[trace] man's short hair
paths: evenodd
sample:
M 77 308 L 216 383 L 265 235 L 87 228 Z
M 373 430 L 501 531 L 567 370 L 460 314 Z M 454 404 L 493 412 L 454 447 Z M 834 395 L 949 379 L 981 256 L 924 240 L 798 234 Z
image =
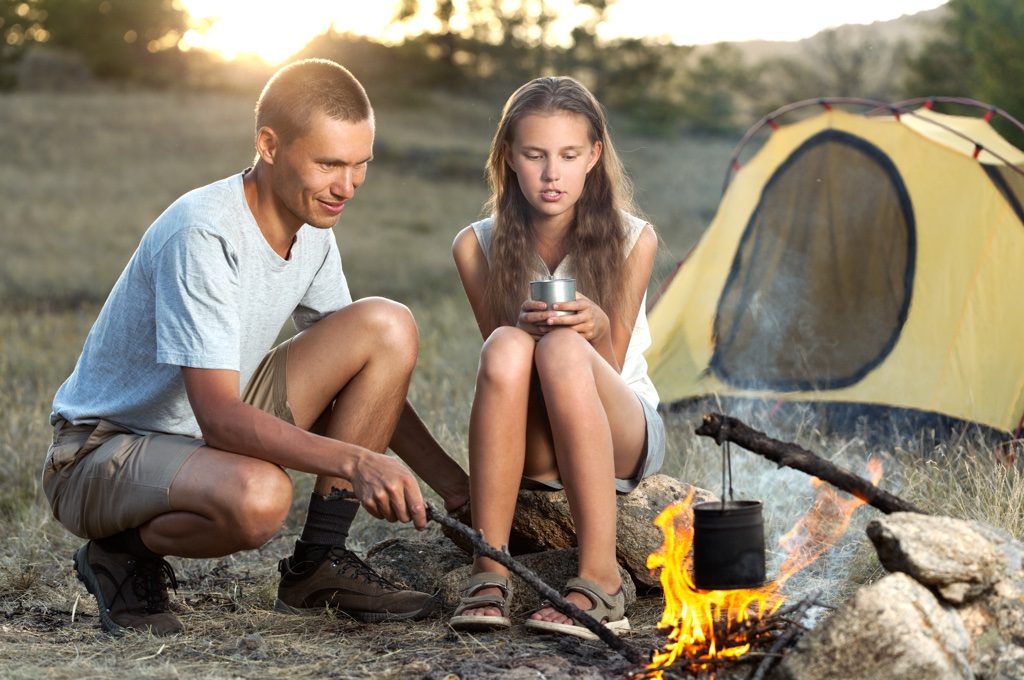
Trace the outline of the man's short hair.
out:
M 317 112 L 322 112 L 335 120 L 357 122 L 372 119 L 373 113 L 371 105 L 363 87 L 350 71 L 335 62 L 324 59 L 306 59 L 287 65 L 276 72 L 267 83 L 261 93 L 255 108 L 256 132 L 263 127 L 269 127 L 285 140 L 291 140 L 301 135 Z

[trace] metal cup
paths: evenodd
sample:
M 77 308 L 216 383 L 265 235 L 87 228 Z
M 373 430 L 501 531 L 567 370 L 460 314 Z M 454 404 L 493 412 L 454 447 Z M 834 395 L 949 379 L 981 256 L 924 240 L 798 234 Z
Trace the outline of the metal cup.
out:
M 574 301 L 576 293 L 575 280 L 571 278 L 562 278 L 556 279 L 552 278 L 530 281 L 530 299 L 547 303 L 549 307 L 555 303 Z M 556 316 L 573 315 L 574 311 L 556 311 Z

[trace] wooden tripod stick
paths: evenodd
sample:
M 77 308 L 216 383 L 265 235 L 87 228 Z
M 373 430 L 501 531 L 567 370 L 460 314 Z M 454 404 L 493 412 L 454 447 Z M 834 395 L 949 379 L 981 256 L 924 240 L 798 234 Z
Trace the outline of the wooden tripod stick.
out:
M 856 497 L 886 514 L 902 511 L 927 514 L 909 502 L 876 486 L 866 479 L 856 475 L 797 445 L 773 439 L 763 433 L 748 426 L 736 418 L 716 413 L 709 413 L 704 416 L 703 421 L 695 430 L 696 434 L 712 438 L 720 445 L 725 441 L 733 442 L 782 466 L 793 468 L 827 482 L 835 487 Z

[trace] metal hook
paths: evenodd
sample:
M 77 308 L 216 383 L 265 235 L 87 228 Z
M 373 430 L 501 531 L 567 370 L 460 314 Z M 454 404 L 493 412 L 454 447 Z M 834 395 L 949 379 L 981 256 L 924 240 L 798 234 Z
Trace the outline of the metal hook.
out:
M 732 480 L 731 457 L 731 442 L 726 440 L 722 448 L 722 486 L 721 501 L 722 509 L 724 512 L 726 500 L 726 493 L 728 490 L 728 497 L 730 501 L 734 500 L 734 496 Z

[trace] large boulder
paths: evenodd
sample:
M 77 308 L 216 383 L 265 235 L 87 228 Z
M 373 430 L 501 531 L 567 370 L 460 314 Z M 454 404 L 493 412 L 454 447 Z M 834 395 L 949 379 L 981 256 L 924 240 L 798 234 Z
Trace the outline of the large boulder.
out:
M 395 538 L 386 540 L 376 544 L 368 551 L 366 561 L 385 578 L 399 585 L 423 592 L 434 593 L 438 590 L 446 574 L 459 567 L 469 564 L 469 557 L 461 550 L 444 537 L 436 535 L 413 539 Z
M 1017 540 L 1008 532 L 979 521 L 972 521 L 968 523 L 973 530 L 990 542 L 997 551 L 1002 555 L 1005 565 L 1003 572 L 1005 577 L 1024 582 L 1024 543 Z
M 617 557 L 641 588 L 649 589 L 661 587 L 658 574 L 651 574 L 646 565 L 648 556 L 660 548 L 664 541 L 662 530 L 654 524 L 654 520 L 668 505 L 686 498 L 689 494 L 693 494 L 691 505 L 719 499 L 714 493 L 664 475 L 655 475 L 645 479 L 632 493 L 618 497 L 617 536 Z M 692 513 L 688 513 L 683 517 L 678 518 L 675 523 L 676 530 L 692 528 Z
M 631 493 L 617 496 L 617 558 L 636 582 L 637 587 L 645 590 L 661 587 L 657 575 L 651 575 L 646 566 L 647 557 L 662 545 L 663 537 L 661 530 L 653 524 L 655 518 L 669 504 L 683 499 L 693 492 L 693 504 L 718 499 L 713 493 L 664 475 L 654 475 L 642 481 Z M 576 545 L 574 524 L 565 493 L 561 491 L 531 491 L 519 492 L 509 545 L 510 552 L 515 555 L 570 548 Z M 469 554 L 471 548 L 466 540 L 449 529 L 444 532 Z M 457 518 L 468 524 L 468 512 L 463 511 Z
M 874 544 L 881 563 L 889 572 L 904 572 L 922 584 L 936 588 L 947 601 L 958 604 L 971 600 L 988 590 L 1006 574 L 1007 561 L 1003 554 L 969 522 L 947 517 L 901 512 L 873 520 L 867 527 L 867 534 Z
M 958 612 L 971 637 L 970 661 L 977 676 L 989 678 L 1024 678 L 1024 565 L 1024 545 L 1005 531 L 980 522 L 970 522 L 972 528 L 988 540 L 1003 557 L 1005 566 L 1000 578 L 991 589 L 973 600 L 958 607 Z
M 551 586 L 555 591 L 560 592 L 567 580 L 577 575 L 578 566 L 578 555 L 575 547 L 561 550 L 557 550 L 517 556 L 516 561 L 531 570 L 545 583 Z M 451 571 L 441 581 L 438 595 L 442 609 L 450 614 L 459 603 L 460 592 L 470 575 L 471 566 L 464 566 Z M 518 616 L 538 608 L 544 598 L 522 579 L 518 575 L 512 574 L 512 585 L 514 593 L 512 603 L 512 613 Z M 628 573 L 620 567 L 620 572 L 627 608 L 636 601 L 636 587 Z
M 778 676 L 790 680 L 817 680 L 821 678 L 842 678 L 846 680 L 875 680 L 879 678 L 899 678 L 903 680 L 922 680 L 975 678 L 968 659 L 969 639 L 968 634 L 956 613 L 940 603 L 930 591 L 906 574 L 895 573 L 857 591 L 849 603 L 804 637 L 780 665 Z
M 972 668 L 979 678 L 1024 678 L 1024 604 L 1024 591 L 1021 583 L 1006 580 L 998 583 L 990 591 L 958 608 L 958 613 L 971 639 L 969 657 Z M 1015 674 L 1008 673 L 1003 669 L 1016 668 Z

